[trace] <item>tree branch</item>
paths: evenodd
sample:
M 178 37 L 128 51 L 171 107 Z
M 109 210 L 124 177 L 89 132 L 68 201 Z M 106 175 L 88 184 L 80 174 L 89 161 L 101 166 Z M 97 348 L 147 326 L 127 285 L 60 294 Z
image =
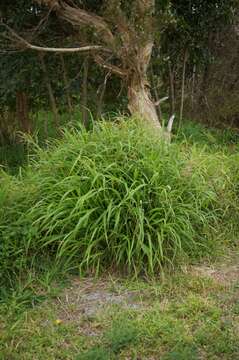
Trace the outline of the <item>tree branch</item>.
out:
M 170 117 L 167 127 L 167 132 L 170 133 L 172 132 L 172 129 L 175 118 L 175 114 L 174 114 Z
M 78 7 L 68 5 L 65 1 L 53 0 L 34 0 L 37 2 L 53 9 L 58 15 L 62 19 L 63 19 L 74 26 L 86 25 L 94 28 L 98 34 L 101 39 L 107 44 L 113 46 L 115 43 L 115 38 L 106 22 L 103 18 L 99 16 L 84 10 Z
M 103 47 L 103 46 L 96 45 L 82 46 L 82 47 L 64 48 L 46 47 L 34 45 L 30 43 L 25 39 L 18 34 L 11 28 L 7 25 L 3 23 L 0 24 L 5 27 L 8 30 L 12 37 L 6 37 L 9 39 L 18 43 L 19 44 L 21 49 L 28 49 L 41 52 L 65 53 L 67 53 L 86 52 L 91 51 L 97 51 L 112 52 L 108 49 Z
M 114 65 L 109 63 L 103 59 L 100 55 L 96 54 L 94 57 L 95 62 L 102 67 L 116 74 L 121 77 L 126 77 L 128 75 L 128 71 L 122 69 Z
M 168 100 L 170 98 L 167 96 L 165 97 L 164 97 L 155 102 L 155 106 L 158 106 L 162 103 Z

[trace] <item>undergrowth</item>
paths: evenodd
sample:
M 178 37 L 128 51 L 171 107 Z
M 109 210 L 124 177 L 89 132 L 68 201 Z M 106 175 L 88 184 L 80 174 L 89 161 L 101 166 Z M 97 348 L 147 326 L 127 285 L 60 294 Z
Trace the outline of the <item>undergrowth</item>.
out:
M 89 132 L 82 129 L 65 131 L 63 138 L 54 142 L 46 150 L 38 149 L 35 160 L 17 178 L 1 173 L 0 202 L 0 276 L 2 285 L 15 276 L 24 276 L 26 269 L 33 268 L 44 269 L 44 258 L 67 269 L 76 269 L 82 272 L 89 271 L 96 273 L 109 268 L 135 274 L 156 274 L 165 266 L 173 266 L 179 262 L 188 259 L 193 260 L 212 253 L 220 246 L 223 239 L 223 229 L 227 232 L 227 223 L 238 210 L 238 155 L 218 151 L 210 152 L 206 147 L 200 147 L 184 142 L 174 142 L 170 146 L 160 141 L 158 137 L 135 123 L 122 121 L 120 124 L 102 123 Z

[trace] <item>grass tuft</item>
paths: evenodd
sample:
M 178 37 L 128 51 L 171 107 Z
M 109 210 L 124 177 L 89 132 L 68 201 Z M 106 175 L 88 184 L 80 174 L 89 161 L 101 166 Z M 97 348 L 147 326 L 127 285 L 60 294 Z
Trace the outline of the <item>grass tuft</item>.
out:
M 220 152 L 208 153 L 206 148 L 178 143 L 167 145 L 156 136 L 135 122 L 121 122 L 120 124 L 102 123 L 89 132 L 84 129 L 65 131 L 63 138 L 54 142 L 48 149 L 38 151 L 37 160 L 18 178 L 8 176 L 2 172 L 3 185 L 0 191 L 1 212 L 0 225 L 0 276 L 15 273 L 24 277 L 25 268 L 38 265 L 43 271 L 42 259 L 49 258 L 54 264 L 64 264 L 64 268 L 97 273 L 108 268 L 118 269 L 135 274 L 157 274 L 164 266 L 173 265 L 186 258 L 195 259 L 214 252 L 220 241 L 220 223 L 236 198 L 237 186 L 233 179 L 238 178 L 238 167 L 233 166 L 239 161 L 235 153 L 230 156 Z

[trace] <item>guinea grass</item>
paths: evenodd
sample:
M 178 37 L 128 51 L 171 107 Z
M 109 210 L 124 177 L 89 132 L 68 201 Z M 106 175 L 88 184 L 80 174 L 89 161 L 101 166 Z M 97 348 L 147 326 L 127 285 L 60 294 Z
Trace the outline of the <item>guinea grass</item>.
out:
M 208 153 L 207 149 L 182 143 L 164 144 L 159 137 L 132 120 L 127 122 L 115 123 L 100 123 L 88 132 L 82 128 L 66 130 L 62 138 L 51 143 L 46 150 L 38 149 L 35 159 L 18 178 L 2 174 L 3 186 L 0 192 L 1 209 L 0 230 L 1 244 L 0 251 L 2 280 L 20 273 L 24 276 L 25 269 L 37 266 L 43 271 L 45 258 L 67 269 L 76 269 L 82 272 L 97 272 L 109 269 L 120 270 L 127 273 L 140 274 L 156 274 L 166 266 L 172 266 L 187 259 L 193 260 L 213 253 L 219 244 L 218 236 L 220 225 L 231 207 L 231 202 L 235 203 L 237 184 L 232 180 L 238 176 L 238 159 L 222 153 Z M 233 178 L 230 173 L 234 167 Z

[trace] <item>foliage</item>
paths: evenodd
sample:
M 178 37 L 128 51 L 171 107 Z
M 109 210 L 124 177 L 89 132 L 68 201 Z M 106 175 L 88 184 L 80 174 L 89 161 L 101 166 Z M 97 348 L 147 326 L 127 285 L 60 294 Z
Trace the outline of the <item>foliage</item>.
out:
M 202 63 L 205 59 L 205 56 L 208 50 L 209 38 L 213 32 L 218 32 L 224 25 L 231 23 L 234 17 L 234 13 L 233 12 L 237 4 L 235 0 L 211 0 L 207 1 L 199 0 L 187 1 L 189 0 L 179 1 L 171 0 L 171 10 L 174 20 L 169 25 L 169 27 L 165 33 L 165 38 L 163 42 L 164 46 L 169 50 L 168 53 L 169 56 L 177 56 L 178 52 L 183 51 L 186 47 L 190 51 L 194 62 Z
M 63 139 L 57 141 L 46 150 L 38 149 L 38 159 L 30 166 L 22 177 L 16 178 L 2 174 L 0 231 L 1 242 L 0 257 L 2 279 L 3 283 L 12 273 L 23 274 L 26 267 L 39 264 L 41 270 L 44 266 L 43 258 L 50 257 L 54 263 L 64 264 L 65 268 L 77 268 L 82 271 L 98 271 L 109 267 L 135 273 L 155 273 L 166 265 L 174 265 L 183 257 L 188 256 L 192 259 L 214 251 L 220 243 L 218 233 L 213 237 L 212 233 L 219 229 L 219 222 L 223 215 L 228 214 L 233 205 L 233 213 L 236 208 L 236 183 L 234 179 L 238 178 L 238 158 L 217 152 L 209 153 L 205 149 L 185 144 L 173 144 L 169 147 L 161 142 L 147 129 L 143 128 L 133 121 L 129 122 L 121 121 L 120 124 L 103 123 L 95 127 L 92 132 L 81 130 L 65 131 Z

